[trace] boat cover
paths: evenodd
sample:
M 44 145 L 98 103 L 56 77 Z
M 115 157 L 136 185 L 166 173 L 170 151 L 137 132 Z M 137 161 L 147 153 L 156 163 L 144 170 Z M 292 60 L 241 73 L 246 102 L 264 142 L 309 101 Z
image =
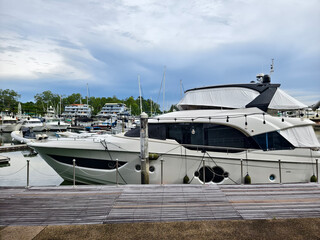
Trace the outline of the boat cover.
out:
M 273 84 L 265 85 L 259 88 L 259 85 L 255 84 L 241 84 L 243 85 L 232 86 L 228 85 L 194 89 L 186 91 L 184 98 L 176 106 L 181 110 L 208 108 L 226 108 L 231 109 L 242 108 L 257 107 L 264 111 L 270 110 L 290 110 L 307 108 L 307 106 L 289 95 L 280 89 L 278 88 L 280 84 Z
M 268 107 L 269 109 L 282 110 L 301 109 L 307 108 L 307 105 L 304 104 L 292 97 L 280 89 L 278 88 L 273 97 Z
M 187 91 L 183 99 L 178 103 L 178 107 L 184 105 L 188 105 L 209 106 L 227 108 L 245 108 L 246 105 L 256 98 L 259 94 L 259 92 L 251 89 L 238 87 L 227 87 L 223 88 L 216 88 L 202 89 L 194 91 Z
M 280 131 L 280 134 L 288 140 L 293 146 L 298 147 L 316 148 L 320 148 L 320 145 L 314 131 L 312 126 L 298 126 L 300 127 L 295 127 L 286 129 Z

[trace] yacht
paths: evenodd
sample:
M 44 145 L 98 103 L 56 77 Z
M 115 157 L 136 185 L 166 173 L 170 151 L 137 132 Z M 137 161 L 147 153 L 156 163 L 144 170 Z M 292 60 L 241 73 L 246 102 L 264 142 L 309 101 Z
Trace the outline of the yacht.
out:
M 149 180 L 151 184 L 159 184 L 163 175 L 163 184 L 179 184 L 183 183 L 198 184 L 240 184 L 249 180 L 254 184 L 277 183 L 293 183 L 308 182 L 314 179 L 320 154 L 320 145 L 313 129 L 314 122 L 308 119 L 277 116 L 276 112 L 291 109 L 304 109 L 306 106 L 279 89 L 280 84 L 271 84 L 269 75 L 259 74 L 257 82 L 248 84 L 236 84 L 198 88 L 186 91 L 184 98 L 177 105 L 180 110 L 148 119 Z M 49 141 L 29 143 L 56 172 L 65 180 L 73 180 L 73 159 L 76 164 L 75 170 L 76 181 L 88 184 L 137 184 L 141 183 L 140 132 L 140 126 L 127 132 L 114 135 L 93 136 L 85 139 L 63 139 Z
M 15 117 L 11 116 L 7 116 L 7 115 L 4 116 L 0 115 L 0 132 L 11 132 L 16 130 L 16 129 L 20 127 L 20 125 L 18 125 L 18 121 Z
M 44 124 L 44 128 L 49 131 L 57 131 L 66 130 L 69 126 L 70 128 L 71 124 L 65 123 L 62 118 L 58 118 L 56 114 L 55 113 L 55 109 L 51 106 L 50 105 L 47 109 L 47 112 L 44 118 L 42 118 L 42 120 Z
M 41 119 L 36 118 L 32 118 L 28 117 L 28 118 L 21 120 L 21 128 L 22 130 L 29 129 L 32 131 L 36 131 L 37 132 L 46 130 L 44 124 L 39 120 Z
M 71 126 L 70 124 L 64 122 L 63 119 L 59 118 L 49 117 L 47 118 L 45 118 L 44 126 L 46 130 L 50 131 L 54 131 L 67 130 L 67 128 Z
M 149 120 L 149 164 L 150 184 L 160 184 L 161 172 L 161 163 L 163 159 L 163 170 L 164 184 L 182 184 L 186 178 L 188 183 L 197 184 L 209 183 L 230 184 L 241 184 L 245 175 L 250 176 L 252 183 L 286 183 L 309 182 L 311 177 L 315 174 L 315 160 L 320 158 L 319 144 L 312 127 L 314 123 L 308 119 L 298 118 L 281 118 L 272 116 L 257 108 L 248 108 L 244 109 L 224 110 L 191 110 L 168 113 Z M 54 170 L 65 180 L 73 180 L 73 159 L 76 159 L 76 181 L 88 184 L 115 184 L 117 176 L 116 163 L 118 163 L 119 184 L 139 184 L 141 180 L 140 139 L 140 128 L 135 128 L 124 134 L 98 136 L 85 139 L 62 139 L 43 142 L 37 142 L 29 143 Z

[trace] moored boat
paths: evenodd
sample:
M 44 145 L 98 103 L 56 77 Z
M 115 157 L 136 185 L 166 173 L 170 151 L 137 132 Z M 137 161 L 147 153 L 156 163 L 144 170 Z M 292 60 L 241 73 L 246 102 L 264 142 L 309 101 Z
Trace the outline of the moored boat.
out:
M 247 173 L 251 177 L 252 183 L 279 183 L 280 181 L 289 183 L 310 181 L 310 177 L 314 174 L 315 162 L 320 156 L 319 143 L 312 128 L 313 121 L 297 118 L 280 118 L 272 116 L 256 108 L 249 108 L 245 109 L 225 110 L 199 110 L 181 111 L 165 114 L 149 120 L 149 152 L 153 154 L 150 158 L 149 172 L 150 176 L 150 183 L 159 183 L 161 175 L 161 160 L 165 161 L 163 165 L 164 183 L 175 184 L 183 183 L 184 179 L 188 179 L 188 183 L 197 184 L 208 183 L 231 184 L 240 184 Z M 129 131 L 125 134 L 99 136 L 91 139 L 76 139 L 72 141 L 52 141 L 37 143 L 29 143 L 30 147 L 34 148 L 51 167 L 66 180 L 72 180 L 73 174 L 73 159 L 76 159 L 76 171 L 77 181 L 89 184 L 94 183 L 106 184 L 115 183 L 116 179 L 116 165 L 118 161 L 119 171 L 119 183 L 139 184 L 141 177 L 140 148 L 139 128 Z M 280 178 L 279 163 L 282 172 Z

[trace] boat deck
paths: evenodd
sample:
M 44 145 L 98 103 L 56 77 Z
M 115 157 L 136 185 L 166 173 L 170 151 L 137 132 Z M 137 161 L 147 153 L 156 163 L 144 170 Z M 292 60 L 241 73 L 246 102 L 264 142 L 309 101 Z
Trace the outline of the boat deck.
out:
M 314 183 L 306 184 L 280 184 L 258 185 L 136 185 L 110 186 L 103 185 L 93 186 L 86 186 L 32 187 L 28 189 L 21 187 L 0 187 L 0 225 L 4 226 L 13 225 L 45 225 L 78 224 L 91 224 L 137 222 L 207 220 L 262 219 L 297 218 L 320 218 L 320 184 Z

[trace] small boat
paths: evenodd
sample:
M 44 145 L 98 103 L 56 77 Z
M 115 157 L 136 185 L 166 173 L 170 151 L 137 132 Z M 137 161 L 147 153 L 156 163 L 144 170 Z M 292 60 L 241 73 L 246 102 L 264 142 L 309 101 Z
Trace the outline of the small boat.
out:
M 11 132 L 16 130 L 21 126 L 18 124 L 18 120 L 15 117 L 11 116 L 0 116 L 0 132 Z
M 27 119 L 23 119 L 21 124 L 21 128 L 22 130 L 25 129 L 32 129 L 32 131 L 35 131 L 40 132 L 44 130 L 45 130 L 45 126 L 44 125 L 40 120 L 41 119 L 36 118 L 32 118 L 28 117 Z
M 71 124 L 65 123 L 61 118 L 47 117 L 45 118 L 44 119 L 44 128 L 49 131 L 53 131 L 66 130 L 67 128 L 71 126 Z
M 28 129 L 25 128 L 25 129 L 19 131 L 15 131 L 11 132 L 11 136 L 13 140 L 22 143 L 28 143 L 37 140 L 44 140 L 48 139 L 48 135 L 46 134 L 40 134 L 42 133 L 35 134 L 32 130 Z

